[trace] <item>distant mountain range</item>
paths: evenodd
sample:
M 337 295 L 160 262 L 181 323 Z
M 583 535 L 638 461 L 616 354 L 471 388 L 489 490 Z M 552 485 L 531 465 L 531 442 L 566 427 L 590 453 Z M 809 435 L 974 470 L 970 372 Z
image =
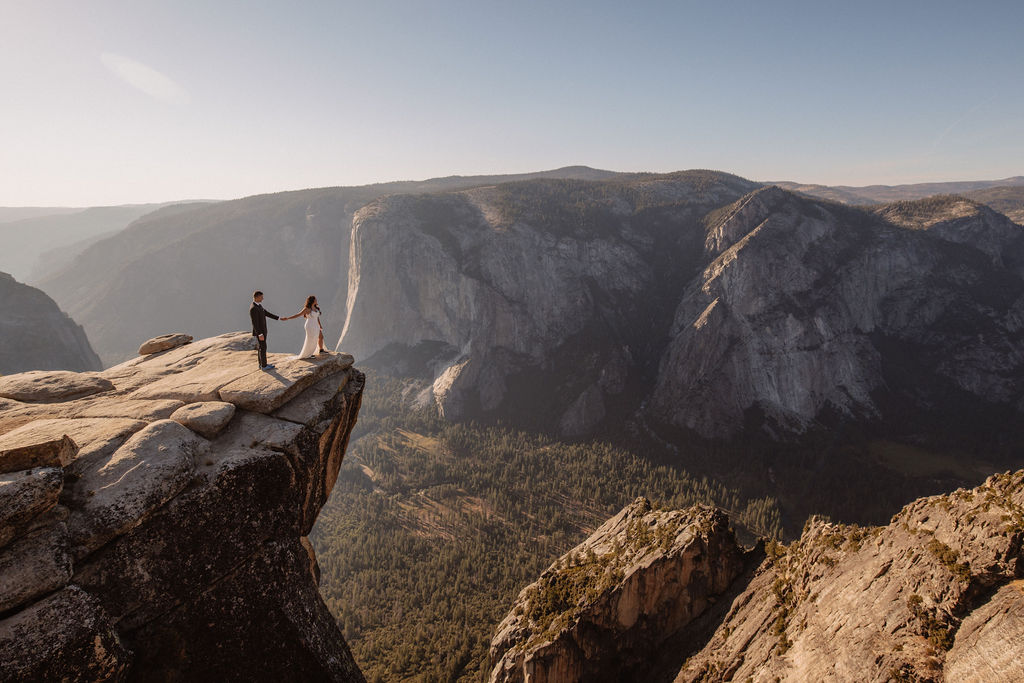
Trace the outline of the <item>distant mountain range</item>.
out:
M 0 207 L 0 223 L 6 223 L 35 217 L 67 214 L 80 212 L 86 209 L 82 207 Z
M 58 246 L 66 250 L 72 245 L 106 234 L 113 235 L 134 220 L 162 206 L 158 203 L 126 206 L 96 207 L 81 209 L 51 209 L 52 213 L 43 213 L 43 209 L 24 210 L 0 209 L 0 241 L 3 245 L 0 255 L 0 271 L 8 272 L 24 281 L 34 272 L 47 272 L 49 268 L 46 262 L 38 262 L 44 253 Z M 18 217 L 3 221 L 12 216 Z
M 871 204 L 918 199 L 941 194 L 957 194 L 962 195 L 1004 187 L 1014 187 L 1024 189 L 1024 176 L 1015 176 L 999 180 L 938 182 L 896 185 L 847 186 L 830 186 L 815 184 L 805 184 L 787 181 L 775 181 L 770 183 L 791 191 L 849 204 Z
M 1002 284 L 998 315 L 1017 315 L 1012 294 L 1020 277 L 1019 227 L 976 201 L 930 201 L 865 211 L 820 202 L 781 190 L 755 192 L 762 185 L 723 173 L 625 174 L 571 167 L 521 176 L 456 177 L 358 187 L 303 190 L 211 204 L 184 204 L 153 211 L 112 236 L 96 240 L 38 283 L 86 328 L 105 363 L 130 357 L 141 340 L 177 328 L 203 336 L 246 327 L 245 305 L 253 288 L 267 291 L 268 308 L 280 315 L 296 312 L 307 294 L 318 294 L 328 335 L 362 359 L 396 344 L 410 348 L 426 342 L 440 344 L 434 396 L 441 410 L 452 417 L 505 410 L 501 404 L 516 405 L 516 374 L 549 363 L 573 379 L 552 389 L 548 428 L 567 434 L 587 434 L 607 416 L 623 391 L 631 396 L 620 409 L 643 402 L 650 417 L 711 437 L 737 433 L 754 406 L 784 431 L 803 431 L 829 409 L 841 415 L 874 415 L 880 406 L 871 393 L 894 382 L 882 378 L 885 306 L 913 306 L 916 285 L 933 294 L 948 286 L 951 306 L 990 307 L 985 277 Z M 838 189 L 861 197 L 908 196 L 934 190 L 967 189 L 990 193 L 1010 207 L 1014 190 L 1007 181 Z M 300 325 L 272 326 L 271 345 L 281 349 L 298 344 Z M 971 289 L 950 280 L 953 262 L 977 272 Z M 959 379 L 962 389 L 993 398 L 986 382 Z M 981 323 L 966 312 L 958 320 L 973 335 Z M 873 256 L 874 244 L 885 245 L 886 262 Z M 829 282 L 839 289 L 823 299 L 819 292 Z M 735 277 L 757 263 L 745 285 Z M 594 350 L 583 371 L 580 349 Z M 855 277 L 876 278 L 848 291 Z M 718 347 L 691 347 L 707 337 Z M 1017 388 L 996 393 L 1009 402 Z

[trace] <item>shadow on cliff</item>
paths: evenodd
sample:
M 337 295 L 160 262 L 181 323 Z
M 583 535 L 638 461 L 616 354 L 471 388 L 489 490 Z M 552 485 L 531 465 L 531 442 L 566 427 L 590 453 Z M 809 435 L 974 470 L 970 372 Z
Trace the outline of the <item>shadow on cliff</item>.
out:
M 705 612 L 681 629 L 659 648 L 658 655 L 648 666 L 628 673 L 624 680 L 642 680 L 651 683 L 672 683 L 689 658 L 704 648 L 728 616 L 735 600 L 746 590 L 766 556 L 763 540 L 759 540 L 756 545 L 746 552 L 743 559 L 744 565 L 743 572 L 735 578 L 727 591 L 716 598 L 714 603 Z

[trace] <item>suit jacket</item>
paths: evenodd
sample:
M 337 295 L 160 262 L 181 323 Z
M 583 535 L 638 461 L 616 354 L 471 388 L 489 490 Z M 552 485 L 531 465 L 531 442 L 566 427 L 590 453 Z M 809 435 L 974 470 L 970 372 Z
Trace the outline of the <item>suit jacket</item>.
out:
M 266 318 L 269 317 L 278 320 L 278 316 L 271 313 L 255 302 L 250 305 L 250 317 L 252 322 L 253 336 L 257 336 L 261 334 L 267 336 L 267 331 Z

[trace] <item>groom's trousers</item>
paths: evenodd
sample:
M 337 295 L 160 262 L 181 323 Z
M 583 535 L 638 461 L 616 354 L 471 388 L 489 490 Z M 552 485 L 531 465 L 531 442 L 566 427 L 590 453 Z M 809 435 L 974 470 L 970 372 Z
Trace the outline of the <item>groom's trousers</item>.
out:
M 256 337 L 258 356 L 259 367 L 262 368 L 267 365 L 267 349 L 266 334 L 262 340 Z

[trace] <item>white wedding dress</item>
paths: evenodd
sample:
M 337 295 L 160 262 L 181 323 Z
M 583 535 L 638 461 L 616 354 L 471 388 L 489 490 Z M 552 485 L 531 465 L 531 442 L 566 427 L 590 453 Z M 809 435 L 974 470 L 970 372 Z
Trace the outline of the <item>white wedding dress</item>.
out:
M 320 331 L 319 319 L 320 315 L 320 311 L 312 310 L 305 318 L 304 328 L 305 332 L 305 340 L 302 349 L 295 358 L 301 359 L 316 355 L 318 346 L 318 342 Z

